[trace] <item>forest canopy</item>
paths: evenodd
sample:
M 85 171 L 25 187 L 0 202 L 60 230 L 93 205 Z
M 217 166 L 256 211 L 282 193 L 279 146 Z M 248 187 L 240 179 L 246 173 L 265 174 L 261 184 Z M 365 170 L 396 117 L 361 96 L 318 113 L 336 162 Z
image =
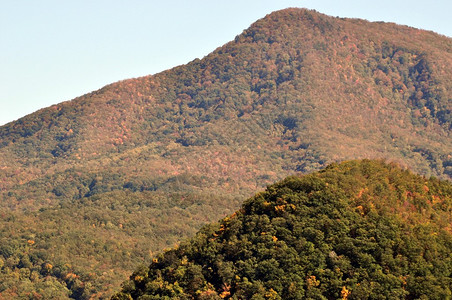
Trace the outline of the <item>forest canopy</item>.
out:
M 27 297 L 94 299 L 107 299 L 139 264 L 148 263 L 155 254 L 196 233 L 202 225 L 220 219 L 238 209 L 242 201 L 269 185 L 293 174 L 317 171 L 334 162 L 355 159 L 388 159 L 424 176 L 448 180 L 452 179 L 452 39 L 435 33 L 390 23 L 331 17 L 310 10 L 292 8 L 275 12 L 257 21 L 231 41 L 202 58 L 157 74 L 116 82 L 77 98 L 48 107 L 0 127 L 0 298 Z M 407 190 L 407 207 L 420 205 L 417 191 Z M 374 190 L 386 191 L 386 183 Z
M 154 258 L 150 266 L 136 270 L 122 288 L 112 299 L 301 299 L 309 298 L 322 299 L 446 299 L 452 296 L 452 243 L 451 224 L 452 184 L 433 178 L 429 179 L 416 175 L 393 164 L 364 160 L 330 165 L 322 171 L 303 176 L 292 176 L 270 186 L 264 191 L 245 201 L 240 210 L 216 223 L 205 226 L 195 237 Z

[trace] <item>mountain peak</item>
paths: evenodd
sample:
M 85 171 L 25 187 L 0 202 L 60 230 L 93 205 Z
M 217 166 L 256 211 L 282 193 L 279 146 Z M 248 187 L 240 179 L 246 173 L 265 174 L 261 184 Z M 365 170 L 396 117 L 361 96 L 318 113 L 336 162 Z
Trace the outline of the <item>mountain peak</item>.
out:
M 252 24 L 249 29 L 245 30 L 245 35 L 247 36 L 256 34 L 256 31 L 259 31 L 259 34 L 265 34 L 269 39 L 273 35 L 278 34 L 285 34 L 287 39 L 287 35 L 302 34 L 307 34 L 297 31 L 295 32 L 291 31 L 295 28 L 301 28 L 310 32 L 318 30 L 323 34 L 324 34 L 326 30 L 331 30 L 333 26 L 331 22 L 334 18 L 324 15 L 313 10 L 309 10 L 304 8 L 289 8 L 273 12 L 265 17 Z M 270 39 L 270 42 L 275 42 Z
M 452 173 L 450 160 L 452 118 L 451 93 L 452 48 L 451 39 L 401 26 L 330 17 L 307 9 L 290 8 L 275 12 L 254 23 L 234 40 L 204 58 L 155 75 L 118 82 L 73 100 L 44 109 L 0 128 L 1 146 L 5 152 L 3 165 L 8 166 L 13 161 L 24 161 L 23 171 L 18 171 L 17 180 L 4 183 L 1 189 L 6 190 L 18 183 L 36 179 L 41 175 L 30 173 L 26 166 L 31 159 L 37 169 L 60 172 L 75 166 L 85 167 L 86 160 L 100 159 L 106 155 L 125 155 L 134 149 L 157 143 L 166 150 L 178 144 L 183 152 L 195 147 L 207 147 L 213 152 L 230 153 L 228 149 L 234 145 L 261 146 L 257 157 L 278 165 L 279 175 L 270 178 L 276 180 L 290 172 L 315 170 L 331 161 L 355 158 L 392 158 L 426 174 L 449 178 Z M 238 150 L 231 161 L 240 162 Z M 258 175 L 267 178 L 267 170 Z M 228 133 L 223 130 L 224 126 L 230 126 Z M 55 164 L 61 165 L 55 169 L 48 166 Z M 282 158 L 278 164 L 274 157 Z

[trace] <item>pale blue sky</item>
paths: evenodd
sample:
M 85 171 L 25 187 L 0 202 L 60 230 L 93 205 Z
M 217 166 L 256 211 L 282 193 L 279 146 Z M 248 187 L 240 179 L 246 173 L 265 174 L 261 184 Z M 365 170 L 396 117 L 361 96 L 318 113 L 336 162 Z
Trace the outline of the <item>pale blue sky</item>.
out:
M 452 10 L 452 0 L 391 0 L 368 1 L 362 0 L 231 0 L 226 1 L 198 0 L 168 0 L 164 1 L 144 0 L 81 0 L 73 1 L 51 0 L 0 0 L 0 125 L 19 118 L 40 108 L 74 98 L 119 80 L 153 74 L 204 56 L 216 48 L 231 40 L 258 19 L 275 10 L 291 7 L 306 7 L 334 16 L 361 18 L 373 21 L 388 21 L 434 31 L 452 37 L 452 22 L 449 17 Z

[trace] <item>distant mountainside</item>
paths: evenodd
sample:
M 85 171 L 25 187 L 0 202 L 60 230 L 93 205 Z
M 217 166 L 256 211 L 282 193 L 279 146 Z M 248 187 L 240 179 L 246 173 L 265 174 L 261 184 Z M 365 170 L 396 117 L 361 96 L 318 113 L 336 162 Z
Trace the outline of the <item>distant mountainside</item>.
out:
M 352 161 L 346 163 L 329 165 L 325 170 L 302 177 L 290 177 L 268 188 L 245 202 L 240 210 L 217 223 L 205 226 L 195 237 L 179 246 L 156 257 L 149 267 L 137 270 L 123 286 L 122 291 L 111 299 L 342 299 L 448 299 L 452 294 L 452 250 L 452 221 L 450 211 L 452 207 L 452 183 L 433 179 L 429 180 L 396 167 L 375 161 Z
M 36 290 L 50 274 L 73 298 L 104 297 L 128 274 L 132 266 L 152 257 L 154 252 L 169 246 L 194 233 L 204 223 L 216 220 L 237 209 L 241 200 L 267 185 L 296 172 L 304 173 L 319 169 L 335 161 L 362 158 L 381 158 L 396 162 L 421 174 L 450 180 L 452 176 L 452 39 L 434 33 L 389 23 L 372 23 L 361 20 L 334 18 L 304 9 L 288 9 L 273 13 L 256 22 L 232 41 L 203 58 L 155 75 L 118 82 L 76 99 L 46 108 L 0 128 L 1 257 L 10 270 L 29 269 L 38 274 L 9 277 L 1 290 L 12 292 L 29 277 L 29 290 Z M 45 269 L 46 263 L 59 268 Z
M 18 196 L 8 196 L 9 203 L 20 206 L 20 196 L 28 197 L 34 206 L 42 204 L 43 199 L 73 198 L 130 186 L 148 189 L 150 184 L 141 181 L 155 180 L 152 188 L 158 189 L 161 182 L 185 174 L 197 177 L 208 176 L 210 185 L 223 189 L 225 180 L 234 194 L 242 187 L 247 195 L 255 189 L 295 171 L 304 172 L 317 169 L 332 161 L 362 157 L 381 157 L 399 161 L 420 173 L 450 179 L 452 163 L 450 134 L 452 121 L 452 40 L 433 33 L 396 25 L 335 18 L 300 9 L 289 9 L 274 13 L 257 22 L 231 42 L 202 59 L 155 75 L 116 83 L 71 101 L 47 108 L 1 127 L 2 191 L 14 191 Z

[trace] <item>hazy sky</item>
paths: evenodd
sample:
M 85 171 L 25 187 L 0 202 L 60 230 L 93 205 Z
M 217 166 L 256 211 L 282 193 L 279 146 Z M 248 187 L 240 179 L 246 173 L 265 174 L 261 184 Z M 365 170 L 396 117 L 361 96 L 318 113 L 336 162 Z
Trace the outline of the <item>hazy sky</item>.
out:
M 71 99 L 100 88 L 105 85 L 119 80 L 153 74 L 204 56 L 216 48 L 231 40 L 258 19 L 275 10 L 290 7 L 306 7 L 334 16 L 361 18 L 373 21 L 388 21 L 434 31 L 452 37 L 452 23 L 449 16 L 452 11 L 452 0 L 382 0 L 376 1 L 354 0 L 232 0 L 225 1 L 199 0 L 82 0 L 72 1 L 50 0 L 0 0 L 0 125 L 19 118 L 40 108 Z

